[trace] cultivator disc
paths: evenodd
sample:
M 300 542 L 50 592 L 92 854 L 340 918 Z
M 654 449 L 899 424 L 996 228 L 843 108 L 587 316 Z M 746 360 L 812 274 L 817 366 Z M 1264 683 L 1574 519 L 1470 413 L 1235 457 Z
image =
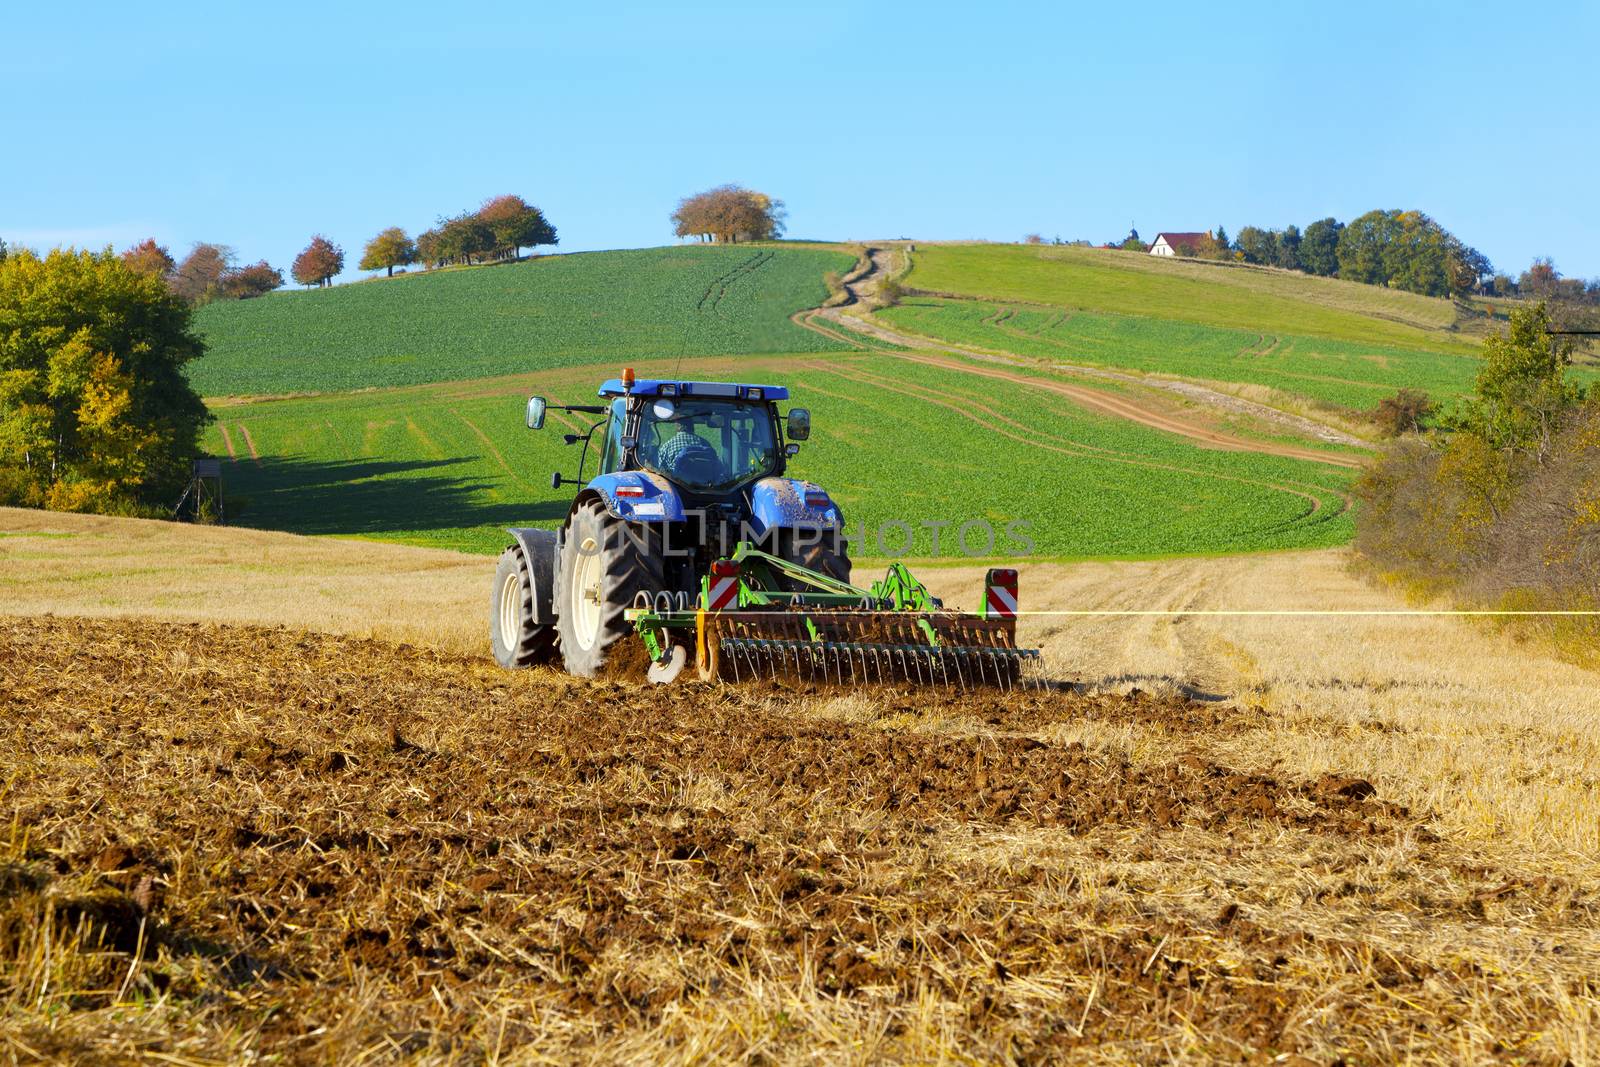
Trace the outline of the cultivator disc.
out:
M 839 685 L 900 683 L 968 688 L 997 686 L 1004 689 L 1039 683 L 1038 650 L 1016 648 L 1011 628 L 1002 621 L 950 612 L 918 613 L 896 611 L 780 609 L 721 613 L 706 616 L 700 676 L 737 682 L 765 679 L 781 679 Z
M 1044 684 L 1037 651 L 1015 646 L 1017 573 L 1000 567 L 987 573 L 982 610 L 976 615 L 949 611 L 900 563 L 892 563 L 884 579 L 865 590 L 741 544 L 729 559 L 716 561 L 703 581 L 697 608 L 690 610 L 651 606 L 646 596 L 631 614 L 652 660 L 649 680 L 670 683 L 692 660 L 701 679 L 740 682 L 774 678 L 839 685 L 898 683 L 958 687 L 1013 687 Z

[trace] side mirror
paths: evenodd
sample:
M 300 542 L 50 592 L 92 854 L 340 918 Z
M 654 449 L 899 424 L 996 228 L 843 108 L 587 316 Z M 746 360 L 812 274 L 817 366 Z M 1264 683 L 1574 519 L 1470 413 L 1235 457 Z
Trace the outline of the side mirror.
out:
M 551 488 L 554 490 L 559 490 L 563 482 L 563 476 L 558 472 L 553 472 L 551 478 Z
M 785 445 L 785 456 L 792 457 L 796 455 L 800 452 L 800 445 L 796 443 L 790 442 Z
M 546 402 L 544 398 L 539 396 L 534 396 L 529 398 L 526 409 L 526 427 L 535 430 L 542 429 L 544 425 L 546 412 Z
M 786 429 L 787 437 L 793 441 L 803 441 L 809 438 L 811 426 L 810 413 L 808 409 L 802 408 L 791 408 L 787 415 L 787 425 Z

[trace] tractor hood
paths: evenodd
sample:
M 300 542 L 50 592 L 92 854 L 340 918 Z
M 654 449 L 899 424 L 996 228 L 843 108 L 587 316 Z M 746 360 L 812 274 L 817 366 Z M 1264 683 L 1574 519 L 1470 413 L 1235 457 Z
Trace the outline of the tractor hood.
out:
M 771 475 L 712 499 L 730 500 L 749 493 L 749 526 L 757 537 L 769 530 L 796 528 L 829 530 L 843 528 L 842 512 L 823 488 L 808 481 Z M 589 483 L 588 489 L 598 494 L 609 512 L 622 520 L 637 522 L 681 522 L 686 519 L 684 496 L 677 486 L 661 475 L 645 471 L 626 471 L 598 476 Z

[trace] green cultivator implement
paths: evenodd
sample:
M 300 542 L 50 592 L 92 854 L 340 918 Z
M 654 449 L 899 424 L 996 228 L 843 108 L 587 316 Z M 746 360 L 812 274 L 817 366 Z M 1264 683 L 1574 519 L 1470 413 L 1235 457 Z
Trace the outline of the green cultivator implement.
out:
M 693 658 L 701 679 L 747 680 L 781 678 L 839 684 L 905 682 L 927 685 L 1012 687 L 1036 682 L 1038 651 L 1015 647 L 1016 571 L 992 568 L 987 574 L 984 608 L 976 615 L 946 610 L 902 563 L 892 563 L 885 577 L 866 590 L 740 543 L 730 557 L 713 563 L 693 607 L 650 604 L 645 594 L 628 614 L 651 656 L 650 681 L 671 682 Z
M 701 680 L 783 678 L 822 683 L 902 682 L 927 685 L 1015 687 L 1037 679 L 1038 653 L 1016 647 L 1017 572 L 1000 568 L 988 571 L 983 605 L 975 615 L 948 610 L 899 562 L 869 589 L 853 585 L 842 508 L 820 485 L 787 475 L 789 465 L 811 433 L 810 412 L 800 407 L 779 410 L 789 391 L 780 385 L 637 378 L 627 370 L 599 387 L 600 404 L 551 405 L 542 397 L 530 397 L 525 420 L 530 429 L 542 429 L 548 409 L 597 418 L 585 432 L 565 434 L 568 445 L 583 444 L 577 480 L 555 474 L 551 487 L 580 486 L 560 529 L 516 528 L 497 568 L 490 605 L 491 643 L 496 660 L 511 669 L 558 661 L 573 675 L 593 677 L 636 658 L 614 654 L 644 644 L 652 682 L 671 682 L 692 664 Z M 594 433 L 601 432 L 600 472 L 586 481 L 582 475 Z

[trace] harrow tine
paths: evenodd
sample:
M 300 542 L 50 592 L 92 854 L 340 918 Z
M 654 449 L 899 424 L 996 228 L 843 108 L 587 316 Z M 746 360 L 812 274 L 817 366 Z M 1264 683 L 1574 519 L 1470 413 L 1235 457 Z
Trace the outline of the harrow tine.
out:
M 1002 690 L 1007 692 L 1011 689 L 1010 665 L 999 652 L 993 650 L 992 644 L 990 654 L 993 658 Z
M 793 659 L 793 673 L 797 682 L 811 684 L 816 681 L 816 649 L 806 639 L 797 621 L 790 618 L 786 624 L 784 635 L 787 649 Z
M 796 680 L 809 683 L 814 680 L 814 671 L 810 671 L 809 656 L 803 657 L 804 648 L 799 644 L 799 622 L 791 616 L 784 620 L 784 636 L 792 642 L 788 650 L 793 657 L 793 670 Z

